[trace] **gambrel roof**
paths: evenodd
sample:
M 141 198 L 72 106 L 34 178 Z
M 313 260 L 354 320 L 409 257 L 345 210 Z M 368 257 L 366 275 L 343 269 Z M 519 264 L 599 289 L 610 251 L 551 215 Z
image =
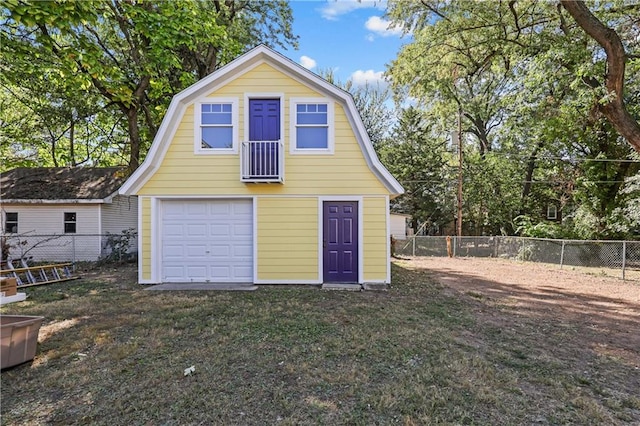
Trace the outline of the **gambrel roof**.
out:
M 353 99 L 349 93 L 328 82 L 309 70 L 264 45 L 259 45 L 233 61 L 174 96 L 145 160 L 120 189 L 121 194 L 130 195 L 135 194 L 155 172 L 162 162 L 186 108 L 200 97 L 212 92 L 261 64 L 266 63 L 305 85 L 329 97 L 342 104 L 367 164 L 369 168 L 389 192 L 392 197 L 402 194 L 404 190 L 397 180 L 391 175 L 378 159 Z

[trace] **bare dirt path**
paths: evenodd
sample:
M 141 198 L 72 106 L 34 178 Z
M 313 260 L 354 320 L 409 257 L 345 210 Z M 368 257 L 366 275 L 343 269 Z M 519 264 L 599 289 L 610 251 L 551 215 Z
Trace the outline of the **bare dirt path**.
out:
M 552 265 L 487 258 L 455 258 L 418 257 L 398 261 L 406 267 L 422 270 L 446 288 L 482 302 L 478 306 L 477 317 L 498 326 L 510 327 L 509 322 L 522 320 L 542 333 L 547 327 L 565 327 L 567 332 L 567 350 L 571 345 L 577 351 L 588 348 L 602 356 L 611 357 L 622 361 L 640 374 L 640 282 L 623 280 L 607 276 L 589 274 Z M 489 304 L 513 315 L 507 316 L 491 314 L 492 310 L 483 311 L 482 306 Z M 536 344 L 545 345 L 545 340 L 541 338 Z

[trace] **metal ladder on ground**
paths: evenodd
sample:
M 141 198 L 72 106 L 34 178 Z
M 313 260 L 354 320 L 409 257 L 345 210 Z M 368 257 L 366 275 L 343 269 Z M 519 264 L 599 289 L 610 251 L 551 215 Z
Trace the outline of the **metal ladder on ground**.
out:
M 33 266 L 29 266 L 25 259 L 19 259 L 19 266 L 17 267 L 13 264 L 17 261 L 9 259 L 6 262 L 6 269 L 0 270 L 0 276 L 6 276 L 15 278 L 17 286 L 25 287 L 30 286 L 46 284 L 71 280 L 78 278 L 73 276 L 71 271 L 72 263 L 53 264 Z

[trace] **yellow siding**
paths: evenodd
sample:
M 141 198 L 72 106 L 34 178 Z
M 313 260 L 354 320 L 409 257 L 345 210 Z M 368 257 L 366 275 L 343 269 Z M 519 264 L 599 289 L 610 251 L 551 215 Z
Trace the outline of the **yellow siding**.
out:
M 239 139 L 244 140 L 244 93 L 284 93 L 284 118 L 283 140 L 285 144 L 285 159 L 284 164 L 285 184 L 248 184 L 240 182 L 240 154 L 220 155 L 194 155 L 194 106 L 188 106 L 176 133 L 158 170 L 137 194 L 144 195 L 259 195 L 263 194 L 280 195 L 387 195 L 388 191 L 368 168 L 342 105 L 335 103 L 335 151 L 333 155 L 289 155 L 290 117 L 289 105 L 291 97 L 316 97 L 323 96 L 267 64 L 262 64 L 206 96 L 233 97 L 238 99 L 239 111 Z
M 387 276 L 387 268 L 389 267 L 387 251 L 386 212 L 386 198 L 382 197 L 365 197 L 363 201 L 363 246 L 362 250 L 364 271 L 363 278 L 365 282 L 380 281 L 386 280 Z
M 141 198 L 142 210 L 141 208 L 142 228 L 138 231 L 141 233 L 142 239 L 141 254 L 140 252 L 142 263 L 142 280 L 151 280 L 151 199 L 147 197 Z
M 257 264 L 258 280 L 318 280 L 318 203 L 317 198 L 257 198 L 257 239 L 258 245 Z

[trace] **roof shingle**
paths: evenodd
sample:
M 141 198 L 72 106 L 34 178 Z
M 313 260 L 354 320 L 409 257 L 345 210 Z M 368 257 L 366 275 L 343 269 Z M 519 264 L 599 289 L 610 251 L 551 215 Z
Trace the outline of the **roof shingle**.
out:
M 125 169 L 120 167 L 79 167 L 71 168 L 61 167 L 53 168 L 43 167 L 31 168 L 21 167 L 4 172 L 0 174 L 0 200 L 80 200 L 103 199 L 115 193 L 126 179 Z

